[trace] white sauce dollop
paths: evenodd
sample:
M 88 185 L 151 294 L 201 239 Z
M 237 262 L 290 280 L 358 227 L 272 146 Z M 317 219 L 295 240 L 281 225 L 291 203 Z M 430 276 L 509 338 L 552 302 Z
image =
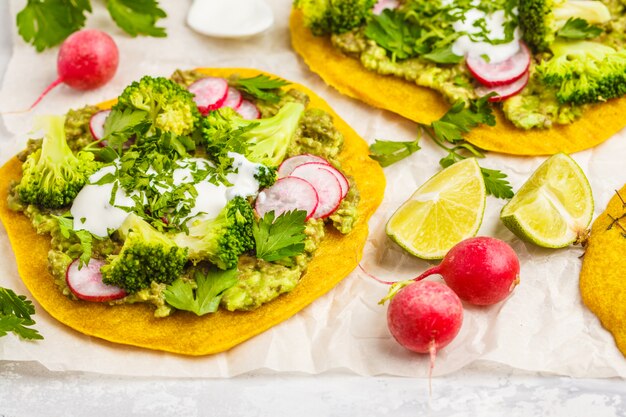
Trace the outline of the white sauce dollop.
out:
M 462 56 L 470 55 L 474 57 L 487 56 L 490 63 L 496 63 L 503 62 L 517 53 L 520 49 L 519 42 L 521 35 L 519 28 L 515 29 L 514 38 L 510 43 L 497 44 L 493 44 L 483 41 L 472 41 L 468 35 L 463 35 L 456 40 L 452 46 L 452 51 L 455 55 Z M 474 34 L 481 32 L 481 28 L 474 26 L 475 22 L 481 19 L 485 20 L 487 32 L 487 38 L 494 40 L 501 40 L 505 38 L 504 23 L 506 22 L 504 10 L 500 10 L 488 15 L 483 11 L 476 9 L 470 9 L 464 14 L 465 19 L 455 21 L 453 25 L 454 30 L 458 32 L 463 32 Z
M 209 161 L 198 158 L 191 158 L 177 162 L 180 166 L 172 171 L 172 186 L 162 183 L 155 186 L 162 193 L 170 192 L 183 184 L 194 184 L 197 194 L 189 215 L 182 221 L 192 222 L 199 219 L 209 219 L 217 216 L 230 199 L 240 196 L 245 197 L 254 196 L 258 193 L 259 183 L 254 177 L 261 165 L 249 161 L 243 155 L 235 153 L 227 154 L 233 158 L 233 165 L 236 171 L 227 175 L 227 179 L 233 186 L 217 185 L 206 179 L 194 182 L 193 172 L 204 169 L 210 166 Z M 113 205 L 109 204 L 114 187 L 114 182 L 100 185 L 94 184 L 107 174 L 114 173 L 117 168 L 112 164 L 99 170 L 90 177 L 89 184 L 81 189 L 74 201 L 70 210 L 74 220 L 73 230 L 86 230 L 99 237 L 106 237 L 109 231 L 118 229 L 130 212 L 119 207 L 126 207 L 131 208 L 135 206 L 135 202 L 122 188 L 118 187 Z M 149 169 L 147 174 L 156 176 L 156 171 Z

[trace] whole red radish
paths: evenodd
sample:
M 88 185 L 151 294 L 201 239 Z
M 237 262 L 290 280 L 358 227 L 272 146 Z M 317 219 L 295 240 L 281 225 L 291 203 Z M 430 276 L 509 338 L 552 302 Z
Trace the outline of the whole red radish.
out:
M 430 353 L 432 366 L 436 352 L 450 343 L 458 333 L 461 327 L 463 319 L 463 308 L 459 297 L 448 287 L 442 283 L 431 281 L 412 282 L 403 288 L 392 297 L 387 313 L 388 328 L 395 339 L 403 346 L 410 350 L 421 353 Z
M 95 89 L 105 84 L 112 79 L 117 69 L 119 61 L 119 54 L 117 46 L 112 38 L 107 34 L 101 31 L 93 29 L 86 29 L 74 33 L 67 38 L 60 47 L 57 60 L 57 66 L 58 78 L 50 84 L 31 106 L 29 110 L 36 106 L 46 94 L 59 84 L 63 83 L 77 90 L 88 90 Z
M 519 283 L 520 266 L 518 257 L 514 251 L 507 243 L 495 238 L 482 236 L 465 239 L 456 245 L 448 252 L 439 265 L 431 268 L 416 278 L 416 282 L 432 274 L 440 274 L 448 286 L 463 300 L 476 305 L 489 305 L 497 303 L 505 299 Z

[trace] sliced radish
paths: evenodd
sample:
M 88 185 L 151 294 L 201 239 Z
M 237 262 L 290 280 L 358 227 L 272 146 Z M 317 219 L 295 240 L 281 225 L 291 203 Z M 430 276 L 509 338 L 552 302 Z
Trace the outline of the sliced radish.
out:
M 314 218 L 325 218 L 334 212 L 340 204 L 342 196 L 342 190 L 338 179 L 331 171 L 324 169 L 323 164 L 313 162 L 303 164 L 295 168 L 291 174 L 291 177 L 296 177 L 304 179 L 314 187 L 318 195 L 319 203 L 313 215 Z
M 256 105 L 249 101 L 244 99 L 236 110 L 244 119 L 250 120 L 259 119 L 261 115 Z
M 329 164 L 327 160 L 319 156 L 311 154 L 301 154 L 285 159 L 280 165 L 277 172 L 279 178 L 285 177 L 290 175 L 293 170 L 298 166 L 310 162 L 316 162 L 320 163 Z
M 102 282 L 102 276 L 100 269 L 105 263 L 103 260 L 91 259 L 87 265 L 83 265 L 79 270 L 79 260 L 75 259 L 69 266 L 66 272 L 66 280 L 69 287 L 73 294 L 80 299 L 88 301 L 103 302 L 122 298 L 127 295 L 124 289 L 111 285 L 107 285 Z
M 89 127 L 91 134 L 96 141 L 101 139 L 104 135 L 104 125 L 107 118 L 111 112 L 111 109 L 99 111 L 92 115 L 89 122 Z
M 492 87 L 481 86 L 475 90 L 476 94 L 480 97 L 493 92 L 498 94 L 488 99 L 491 102 L 497 102 L 502 101 L 520 92 L 527 85 L 529 78 L 529 72 L 526 72 L 521 78 L 517 80 L 510 84 L 500 86 Z
M 347 194 L 349 190 L 349 183 L 346 177 L 337 169 L 330 165 L 321 164 L 321 168 L 330 171 L 337 179 L 340 185 L 341 189 L 341 198 L 343 199 Z
M 373 7 L 372 11 L 374 15 L 378 15 L 382 13 L 383 10 L 388 9 L 396 9 L 399 5 L 399 1 L 397 0 L 378 0 L 376 4 Z
M 198 80 L 191 84 L 188 88 L 189 91 L 194 94 L 194 100 L 200 112 L 204 115 L 208 114 L 208 112 L 216 109 L 222 106 L 227 97 L 229 87 L 227 82 L 224 78 L 210 77 L 206 77 Z
M 520 42 L 520 48 L 518 52 L 507 60 L 497 63 L 489 63 L 480 56 L 467 55 L 466 60 L 466 64 L 469 70 L 476 79 L 482 84 L 489 87 L 504 85 L 508 85 L 521 78 L 527 73 L 530 65 L 531 55 L 527 46 L 522 42 Z
M 315 189 L 310 183 L 303 179 L 294 177 L 286 177 L 278 180 L 270 187 L 263 190 L 258 194 L 255 205 L 255 209 L 258 215 L 262 217 L 268 212 L 273 211 L 277 217 L 285 211 L 300 210 L 305 210 L 307 213 L 307 220 L 315 213 L 319 201 L 317 193 Z
M 228 87 L 228 91 L 225 100 L 222 105 L 222 107 L 229 107 L 236 110 L 241 105 L 243 98 L 242 94 L 236 88 L 232 87 Z

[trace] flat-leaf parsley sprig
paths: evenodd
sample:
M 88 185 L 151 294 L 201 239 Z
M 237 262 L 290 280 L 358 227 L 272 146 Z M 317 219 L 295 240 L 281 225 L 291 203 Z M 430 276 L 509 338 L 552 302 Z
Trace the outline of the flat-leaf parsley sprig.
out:
M 43 339 L 43 336 L 35 329 L 29 327 L 36 323 L 31 317 L 35 312 L 35 308 L 31 301 L 27 299 L 25 295 L 17 295 L 13 290 L 0 287 L 0 337 L 4 336 L 11 332 L 24 339 L 34 340 Z
M 418 124 L 421 133 L 425 133 L 433 140 L 436 145 L 448 153 L 439 161 L 443 168 L 468 157 L 484 158 L 483 150 L 466 141 L 463 136 L 474 128 L 482 124 L 494 126 L 496 121 L 488 102 L 489 95 L 471 102 L 467 105 L 462 101 L 457 102 L 439 119 L 429 124 Z M 403 159 L 420 149 L 419 138 L 414 141 L 391 141 L 377 140 L 370 147 L 370 157 L 380 163 L 383 167 L 388 166 Z M 507 175 L 500 171 L 480 167 L 485 183 L 487 193 L 497 198 L 510 199 L 513 195 L 513 190 L 507 179 Z

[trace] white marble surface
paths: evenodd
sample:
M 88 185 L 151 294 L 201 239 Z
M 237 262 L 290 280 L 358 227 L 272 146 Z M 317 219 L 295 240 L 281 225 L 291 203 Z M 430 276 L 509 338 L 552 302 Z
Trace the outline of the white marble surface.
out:
M 396 377 L 363 377 L 341 372 L 312 375 L 259 372 L 228 379 L 174 378 L 165 379 L 120 377 L 78 372 L 52 372 L 36 362 L 12 362 L 3 360 L 0 348 L 0 417 L 95 416 L 151 416 L 158 415 L 197 416 L 213 415 L 226 416 L 342 416 L 355 415 L 378 416 L 463 416 L 467 415 L 490 416 L 626 416 L 626 385 L 622 379 L 578 379 L 525 373 L 480 362 L 451 375 L 434 379 L 430 391 L 428 380 Z M 9 15 L 7 3 L 0 0 L 0 78 L 11 54 L 10 25 L 14 25 L 14 17 Z M 5 130 L 0 121 L 0 136 Z

